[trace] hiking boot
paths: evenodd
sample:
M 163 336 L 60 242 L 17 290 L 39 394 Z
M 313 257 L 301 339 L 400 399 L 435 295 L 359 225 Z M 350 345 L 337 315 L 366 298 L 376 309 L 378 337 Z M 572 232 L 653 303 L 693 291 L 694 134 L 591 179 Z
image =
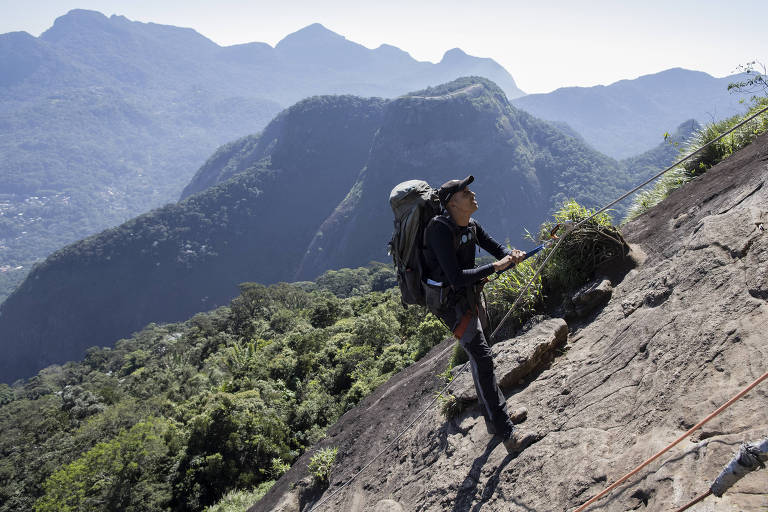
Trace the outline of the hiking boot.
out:
M 518 424 L 524 422 L 527 418 L 528 411 L 526 407 L 521 407 L 514 410 L 509 416 L 512 424 Z M 496 427 L 484 416 L 483 416 L 488 434 L 495 435 L 497 431 Z
M 513 424 L 518 424 L 524 422 L 527 418 L 528 411 L 526 407 L 519 407 L 513 411 L 510 415 L 510 419 Z
M 534 433 L 530 432 L 523 432 L 517 429 L 512 429 L 503 439 L 503 443 L 506 449 L 509 454 L 519 453 L 538 440 L 538 436 Z

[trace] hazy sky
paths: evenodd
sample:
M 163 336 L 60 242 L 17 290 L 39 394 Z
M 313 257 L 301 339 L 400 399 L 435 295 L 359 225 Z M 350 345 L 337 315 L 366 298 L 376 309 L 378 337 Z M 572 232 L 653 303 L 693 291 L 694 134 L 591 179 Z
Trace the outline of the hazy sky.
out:
M 107 15 L 120 14 L 134 20 L 190 27 L 221 45 L 260 41 L 274 46 L 284 36 L 316 21 L 355 42 L 374 48 L 385 42 L 405 50 L 418 60 L 439 61 L 445 51 L 458 46 L 471 55 L 494 58 L 510 72 L 520 88 L 529 93 L 548 92 L 559 87 L 604 84 L 676 67 L 704 71 L 718 77 L 732 73 L 738 64 L 753 60 L 768 62 L 768 0 L 741 0 L 736 2 L 679 0 L 612 1 L 544 0 L 535 1 L 403 0 L 299 0 L 267 1 L 223 0 L 123 0 L 0 0 L 0 33 L 23 30 L 37 36 L 53 24 L 55 18 L 74 8 L 95 9 Z

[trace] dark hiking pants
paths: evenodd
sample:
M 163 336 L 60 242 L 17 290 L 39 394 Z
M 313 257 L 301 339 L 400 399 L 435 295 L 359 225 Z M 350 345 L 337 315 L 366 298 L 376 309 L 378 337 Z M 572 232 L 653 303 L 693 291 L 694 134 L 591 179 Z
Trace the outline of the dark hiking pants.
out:
M 461 335 L 459 342 L 468 357 L 470 366 L 481 411 L 488 423 L 497 434 L 504 435 L 511 431 L 512 423 L 508 415 L 506 401 L 502 392 L 499 387 L 495 376 L 491 349 L 484 335 L 483 328 L 483 323 L 487 323 L 487 318 L 482 300 L 478 302 L 474 309 L 478 314 L 471 315 L 464 331 Z M 455 332 L 460 323 L 468 305 L 457 303 L 450 304 L 440 303 L 439 299 L 431 302 L 434 306 L 429 309 Z M 426 293 L 440 293 L 432 289 Z M 481 323 L 481 318 L 486 321 Z
M 513 428 L 509 417 L 505 398 L 497 383 L 494 371 L 492 353 L 484 335 L 480 321 L 475 314 L 470 320 L 459 342 L 468 357 L 471 370 L 481 410 L 487 421 L 494 427 L 497 434 L 502 435 Z

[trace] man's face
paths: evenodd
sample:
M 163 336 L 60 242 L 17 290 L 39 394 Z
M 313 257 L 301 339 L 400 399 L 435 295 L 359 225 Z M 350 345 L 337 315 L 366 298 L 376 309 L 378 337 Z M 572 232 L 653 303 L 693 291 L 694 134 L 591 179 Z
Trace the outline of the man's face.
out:
M 458 211 L 472 213 L 478 209 L 478 204 L 475 198 L 475 193 L 473 192 L 467 187 L 454 194 L 448 204 Z

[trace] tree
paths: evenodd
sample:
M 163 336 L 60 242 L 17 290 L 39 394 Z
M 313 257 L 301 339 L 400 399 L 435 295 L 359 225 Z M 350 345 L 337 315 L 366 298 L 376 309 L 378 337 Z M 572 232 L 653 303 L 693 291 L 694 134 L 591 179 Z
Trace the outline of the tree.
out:
M 737 71 L 746 75 L 745 79 L 734 82 L 728 83 L 728 90 L 752 94 L 754 99 L 759 92 L 764 95 L 768 95 L 768 75 L 766 75 L 766 68 L 763 63 L 756 61 L 753 61 L 737 66 Z
M 149 419 L 138 424 L 109 441 L 100 443 L 73 462 L 50 476 L 44 485 L 45 493 L 35 504 L 36 512 L 63 512 L 87 510 L 156 511 L 166 510 L 171 497 L 171 486 L 164 477 L 168 472 L 171 461 L 168 444 L 174 437 L 174 431 L 164 419 Z

